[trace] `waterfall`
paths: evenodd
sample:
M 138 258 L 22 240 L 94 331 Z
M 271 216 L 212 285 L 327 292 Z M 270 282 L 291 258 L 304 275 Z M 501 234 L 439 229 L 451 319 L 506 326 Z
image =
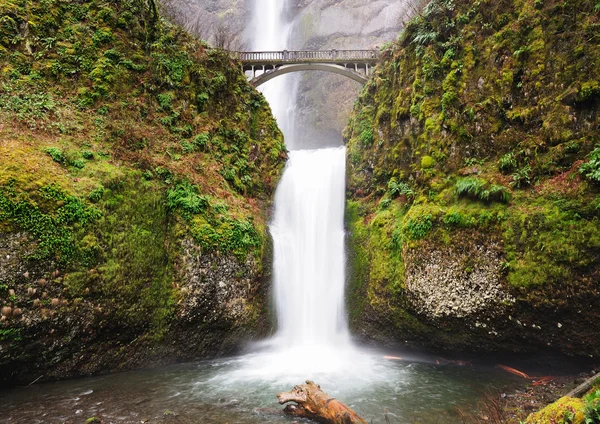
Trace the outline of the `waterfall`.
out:
M 294 150 L 302 145 L 302 140 L 294 140 L 292 136 L 294 107 L 290 79 L 279 77 L 265 84 L 264 93 L 284 133 L 286 145 L 291 152 L 275 197 L 275 215 L 270 228 L 274 244 L 274 280 L 273 285 L 278 322 L 277 343 L 279 348 L 312 349 L 316 347 L 347 345 L 349 340 L 344 307 L 344 207 L 345 185 L 345 149 Z M 282 50 L 287 48 L 289 25 L 284 21 L 285 1 L 277 0 L 257 0 L 254 16 L 256 35 L 253 45 L 255 50 Z
M 279 343 L 286 347 L 303 348 L 347 345 L 349 337 L 346 323 L 344 303 L 344 212 L 345 180 L 345 147 L 314 150 L 300 150 L 290 152 L 289 160 L 275 196 L 275 216 L 270 228 L 274 245 L 274 290 L 277 310 Z
M 289 49 L 289 40 L 291 24 L 284 19 L 287 4 L 287 0 L 255 0 L 255 7 L 253 13 L 252 37 L 251 46 L 254 51 L 278 51 Z M 287 148 L 291 150 L 295 147 L 293 142 L 294 124 L 294 102 L 295 82 L 293 76 L 287 75 L 275 78 L 259 88 L 268 101 L 280 128 L 285 135 Z
M 345 147 L 314 149 L 302 149 L 303 144 L 308 145 L 309 140 L 293 137 L 294 94 L 293 79 L 285 76 L 276 78 L 261 87 L 284 134 L 290 156 L 275 195 L 275 211 L 270 227 L 274 248 L 273 289 L 277 318 L 277 331 L 274 337 L 265 343 L 266 350 L 245 356 L 241 361 L 246 365 L 226 377 L 231 381 L 241 378 L 289 380 L 291 384 L 317 375 L 320 381 L 326 381 L 330 378 L 348 378 L 350 369 L 353 378 L 372 378 L 372 359 L 353 347 L 350 338 L 345 310 L 344 288 L 345 284 L 344 216 L 345 198 Z M 256 51 L 285 50 L 290 25 L 284 21 L 285 1 L 275 0 L 255 0 L 254 29 L 256 34 L 252 47 Z

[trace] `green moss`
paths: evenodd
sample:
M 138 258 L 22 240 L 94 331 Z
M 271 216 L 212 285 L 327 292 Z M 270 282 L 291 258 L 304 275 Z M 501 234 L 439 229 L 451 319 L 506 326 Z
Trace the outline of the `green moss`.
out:
M 525 423 L 530 424 L 544 424 L 552 422 L 559 424 L 581 424 L 585 422 L 584 419 L 583 408 L 585 404 L 583 400 L 574 398 L 563 397 L 540 411 L 529 415 Z
M 15 187 L 14 180 L 5 186 L 0 186 L 0 221 L 8 221 L 18 229 L 30 233 L 39 242 L 36 251 L 30 258 L 36 260 L 53 259 L 62 264 L 67 264 L 81 259 L 84 253 L 79 250 L 75 242 L 76 233 L 100 217 L 101 213 L 98 209 L 88 206 L 82 201 L 76 197 L 65 193 L 59 186 L 51 185 L 42 187 L 36 192 L 31 194 L 19 192 Z M 44 205 L 43 209 L 38 206 L 38 202 Z
M 598 27 L 594 4 L 581 0 L 562 3 L 502 0 L 497 3 L 435 0 L 406 26 L 401 36 L 383 51 L 376 71 L 359 96 L 344 133 L 348 157 L 348 190 L 350 201 L 361 204 L 360 238 L 370 271 L 363 292 L 371 294 L 366 303 L 378 313 L 369 315 L 369 323 L 377 319 L 409 333 L 416 328 L 453 346 L 460 341 L 469 343 L 469 334 L 446 334 L 418 324 L 403 302 L 407 302 L 401 291 L 391 292 L 391 281 L 402 281 L 403 275 L 390 276 L 400 268 L 392 259 L 394 252 L 428 251 L 433 244 L 440 247 L 456 245 L 465 232 L 484 233 L 497 242 L 502 268 L 502 282 L 507 281 L 524 310 L 535 310 L 540 304 L 559 312 L 570 305 L 571 293 L 587 293 L 595 299 L 597 274 L 599 223 L 596 147 L 600 142 L 597 129 L 600 107 L 596 85 L 600 78 L 600 47 L 588 40 Z M 581 337 L 578 344 L 591 355 L 599 350 Z M 377 141 L 361 136 L 366 129 L 377 135 Z M 437 325 L 454 325 L 443 319 Z M 584 317 L 580 319 L 581 328 L 586 326 Z
M 432 168 L 433 167 L 435 163 L 434 159 L 430 156 L 423 156 L 421 159 L 421 168 L 426 169 Z

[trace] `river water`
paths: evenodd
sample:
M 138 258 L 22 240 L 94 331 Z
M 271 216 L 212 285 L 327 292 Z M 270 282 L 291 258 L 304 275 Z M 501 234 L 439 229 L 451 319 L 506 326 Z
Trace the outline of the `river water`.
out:
M 277 403 L 276 393 L 290 390 L 293 385 L 303 382 L 294 370 L 294 363 L 289 364 L 290 375 L 273 378 L 263 378 L 248 372 L 248 366 L 256 363 L 256 353 L 246 356 L 82 379 L 35 385 L 0 393 L 0 422 L 25 424 L 42 423 L 84 423 L 87 418 L 100 415 L 106 423 L 175 422 L 182 423 L 247 424 L 274 423 L 289 423 L 295 420 L 275 413 L 281 408 Z M 496 395 L 504 389 L 509 390 L 520 382 L 508 374 L 494 368 L 448 365 L 441 365 L 416 359 L 392 360 L 371 352 L 370 359 L 378 358 L 378 363 L 374 363 L 371 377 L 355 373 L 351 367 L 344 372 L 316 373 L 302 378 L 312 377 L 331 395 L 348 404 L 371 423 L 387 423 L 385 413 L 390 423 L 445 423 L 458 422 L 457 409 L 472 411 L 483 394 L 489 392 Z

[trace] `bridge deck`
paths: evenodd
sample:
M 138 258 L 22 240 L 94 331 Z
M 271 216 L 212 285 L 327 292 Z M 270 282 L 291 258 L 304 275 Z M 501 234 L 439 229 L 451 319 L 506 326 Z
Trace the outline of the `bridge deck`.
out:
M 285 51 L 243 52 L 236 52 L 235 57 L 245 65 L 279 64 L 316 62 L 321 63 L 333 63 L 342 64 L 350 62 L 355 63 L 373 63 L 377 61 L 379 54 L 379 50 L 318 50 L 312 51 L 306 50 L 294 51 L 283 50 Z

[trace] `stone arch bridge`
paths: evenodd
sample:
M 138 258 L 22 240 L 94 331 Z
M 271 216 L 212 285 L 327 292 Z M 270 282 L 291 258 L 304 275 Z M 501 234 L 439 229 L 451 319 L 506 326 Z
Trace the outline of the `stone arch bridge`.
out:
M 336 73 L 352 79 L 362 84 L 366 83 L 378 59 L 379 51 L 375 50 L 339 50 L 291 51 L 286 50 L 282 51 L 250 52 L 236 52 L 232 55 L 242 63 L 242 70 L 249 79 L 251 84 L 256 87 L 278 76 L 293 72 L 311 70 L 316 70 Z

